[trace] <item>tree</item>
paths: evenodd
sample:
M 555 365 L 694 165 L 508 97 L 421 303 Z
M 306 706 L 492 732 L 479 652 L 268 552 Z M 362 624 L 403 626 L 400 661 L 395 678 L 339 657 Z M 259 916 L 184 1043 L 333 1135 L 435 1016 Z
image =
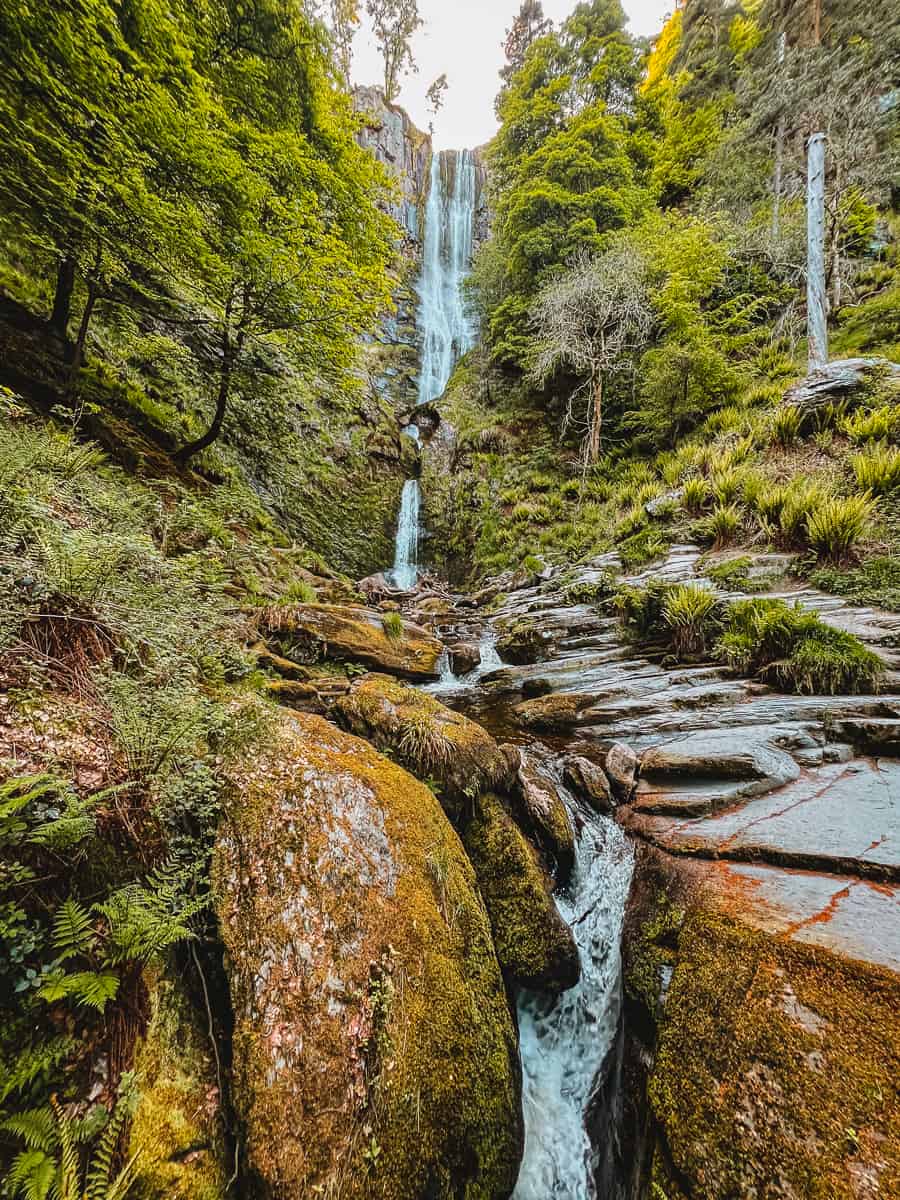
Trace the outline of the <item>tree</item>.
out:
M 419 14 L 418 0 L 367 0 L 366 6 L 384 61 L 384 93 L 386 102 L 391 103 L 399 96 L 401 78 L 407 73 L 418 69 L 414 60 L 411 41 L 413 36 L 424 23 Z
M 429 108 L 433 115 L 436 115 L 443 106 L 449 85 L 446 73 L 442 73 L 431 85 L 426 93 L 426 98 L 429 104 Z
M 508 81 L 524 64 L 526 54 L 533 42 L 551 31 L 553 27 L 552 22 L 545 17 L 541 0 L 524 0 L 511 28 L 506 31 L 504 49 L 507 61 L 501 72 L 502 78 Z
M 619 241 L 603 255 L 581 257 L 566 273 L 540 290 L 532 311 L 532 322 L 536 335 L 536 351 L 530 374 L 533 381 L 543 385 L 565 368 L 583 379 L 568 401 L 566 423 L 586 429 L 582 453 L 585 466 L 598 462 L 602 447 L 605 387 L 609 377 L 632 369 L 637 355 L 645 348 L 655 319 L 649 292 L 649 272 L 642 254 L 628 241 Z M 586 414 L 581 416 L 576 410 L 585 398 Z
M 360 22 L 360 11 L 359 0 L 330 0 L 330 9 L 331 15 L 330 26 L 340 70 L 345 86 L 349 87 L 351 83 L 352 55 L 353 44 Z

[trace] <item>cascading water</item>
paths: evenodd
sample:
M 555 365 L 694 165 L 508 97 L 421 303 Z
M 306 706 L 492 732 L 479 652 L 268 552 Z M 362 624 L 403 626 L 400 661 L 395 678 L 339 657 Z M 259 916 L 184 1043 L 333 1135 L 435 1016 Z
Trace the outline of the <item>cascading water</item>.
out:
M 477 187 L 477 173 L 474 155 L 468 150 L 433 155 L 425 224 L 425 241 L 422 270 L 418 289 L 420 300 L 417 321 L 422 343 L 418 404 L 425 404 L 440 397 L 446 388 L 456 362 L 472 347 L 475 331 L 463 303 L 462 284 L 471 266 Z M 404 487 L 397 530 L 395 560 L 392 576 L 394 585 L 405 589 L 414 587 L 418 574 L 419 517 L 421 498 L 418 480 L 410 479 Z
M 633 865 L 632 852 L 623 831 L 613 822 L 592 813 L 572 811 L 582 822 L 578 840 L 576 863 L 568 891 L 557 898 L 560 911 L 573 930 L 583 968 L 579 984 L 556 1000 L 523 992 L 518 1002 L 525 1124 L 525 1152 L 513 1200 L 614 1200 L 597 1189 L 600 1149 L 592 1144 L 588 1130 L 598 1082 L 615 1045 L 621 1016 L 621 933 Z M 570 796 L 565 797 L 572 810 L 576 808 Z

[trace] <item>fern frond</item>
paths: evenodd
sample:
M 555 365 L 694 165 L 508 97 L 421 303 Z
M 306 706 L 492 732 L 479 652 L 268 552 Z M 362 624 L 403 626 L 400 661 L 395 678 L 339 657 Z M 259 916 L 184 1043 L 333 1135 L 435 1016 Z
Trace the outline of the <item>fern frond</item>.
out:
M 117 995 L 120 980 L 118 975 L 113 972 L 100 972 L 88 971 L 65 973 L 57 971 L 47 975 L 36 994 L 47 1003 L 55 1003 L 61 1000 L 69 999 L 102 1012 L 108 1002 Z
M 58 1184 L 59 1200 L 80 1200 L 80 1162 L 71 1123 L 55 1096 L 50 1099 L 56 1119 L 60 1143 L 59 1178 Z
M 55 1117 L 51 1108 L 45 1106 L 25 1111 L 9 1117 L 0 1124 L 0 1129 L 22 1139 L 28 1149 L 41 1150 L 48 1153 L 58 1146 L 58 1133 Z
M 41 1150 L 27 1149 L 16 1156 L 5 1180 L 11 1196 L 19 1197 L 23 1200 L 46 1200 L 57 1176 L 57 1166 L 55 1160 Z
M 71 958 L 87 953 L 95 940 L 90 914 L 83 906 L 70 897 L 61 904 L 55 916 L 52 940 L 53 947 L 60 962 L 64 962 Z
M 64 1035 L 46 1042 L 34 1048 L 29 1047 L 22 1051 L 11 1060 L 0 1061 L 0 1103 L 4 1102 L 9 1096 L 30 1086 L 35 1080 L 51 1071 L 68 1056 L 74 1045 L 74 1040 Z

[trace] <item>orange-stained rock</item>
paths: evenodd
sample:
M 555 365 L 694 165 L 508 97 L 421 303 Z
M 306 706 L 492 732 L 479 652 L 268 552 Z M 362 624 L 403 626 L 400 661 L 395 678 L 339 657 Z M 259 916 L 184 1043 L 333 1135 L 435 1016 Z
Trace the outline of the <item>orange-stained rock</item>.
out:
M 297 661 L 317 661 L 325 657 L 344 662 L 355 662 L 404 678 L 427 680 L 439 678 L 438 662 L 443 651 L 442 642 L 426 630 L 408 621 L 398 619 L 392 624 L 391 615 L 363 607 L 315 604 L 266 609 L 260 620 L 263 633 L 275 636 L 292 651 L 287 657 Z
M 335 1194 L 368 1200 L 419 1200 L 422 1195 L 492 1200 L 508 1196 L 516 1179 L 520 1149 L 519 1083 L 515 1034 L 484 907 L 462 846 L 430 790 L 370 746 L 317 717 L 284 713 L 274 745 L 235 776 L 215 855 L 214 879 L 234 1016 L 234 1096 L 246 1134 L 246 1166 L 274 1200 Z

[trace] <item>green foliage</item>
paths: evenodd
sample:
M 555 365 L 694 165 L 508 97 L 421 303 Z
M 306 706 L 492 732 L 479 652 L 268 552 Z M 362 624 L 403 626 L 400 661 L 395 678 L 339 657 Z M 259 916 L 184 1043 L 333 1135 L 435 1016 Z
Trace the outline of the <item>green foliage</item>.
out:
M 625 587 L 617 595 L 617 609 L 627 630 L 641 643 L 664 643 L 678 658 L 693 657 L 711 649 L 712 657 L 740 674 L 755 676 L 779 688 L 802 694 L 864 694 L 877 691 L 885 673 L 885 663 L 852 635 L 826 625 L 818 615 L 779 600 L 749 599 L 726 606 L 702 587 L 655 581 L 643 588 Z
M 662 608 L 662 619 L 670 630 L 673 650 L 680 659 L 701 656 L 707 651 L 710 634 L 715 628 L 715 618 L 720 606 L 714 592 L 698 584 L 676 586 L 667 592 Z
M 403 619 L 400 613 L 394 612 L 385 612 L 381 619 L 383 629 L 387 637 L 393 641 L 397 641 L 401 639 L 403 635 Z
M 794 445 L 800 436 L 802 421 L 801 412 L 795 407 L 786 405 L 781 407 L 775 412 L 772 423 L 773 437 L 782 446 L 788 448 Z
M 699 531 L 706 537 L 712 540 L 716 549 L 720 549 L 730 544 L 736 537 L 742 525 L 742 519 L 741 510 L 735 505 L 719 505 L 699 524 Z
M 849 555 L 870 526 L 876 512 L 876 504 L 871 497 L 865 495 L 842 498 L 836 497 L 824 501 L 810 514 L 807 524 L 807 532 L 809 544 L 819 557 L 834 560 L 838 560 Z
M 875 605 L 900 613 L 900 558 L 880 555 L 868 559 L 857 567 L 839 566 L 821 566 L 811 574 L 810 580 L 813 585 L 827 592 L 843 596 L 853 603 L 866 606 Z
M 792 607 L 781 601 L 747 600 L 732 606 L 719 648 L 723 661 L 740 673 L 756 675 L 777 686 L 803 694 L 863 694 L 877 690 L 884 672 L 884 663 L 852 635 L 826 626 L 816 614 L 804 612 L 799 605 Z
M 896 438 L 900 432 L 900 405 L 886 405 L 869 411 L 859 410 L 853 413 L 842 422 L 840 430 L 856 444 L 877 441 L 885 441 Z
M 892 447 L 882 443 L 875 443 L 862 453 L 852 456 L 850 462 L 857 484 L 863 491 L 876 495 L 884 495 L 900 487 L 900 448 Z
M 706 479 L 701 477 L 692 477 L 685 482 L 683 490 L 683 503 L 687 512 L 695 515 L 700 513 L 710 498 L 710 486 Z

